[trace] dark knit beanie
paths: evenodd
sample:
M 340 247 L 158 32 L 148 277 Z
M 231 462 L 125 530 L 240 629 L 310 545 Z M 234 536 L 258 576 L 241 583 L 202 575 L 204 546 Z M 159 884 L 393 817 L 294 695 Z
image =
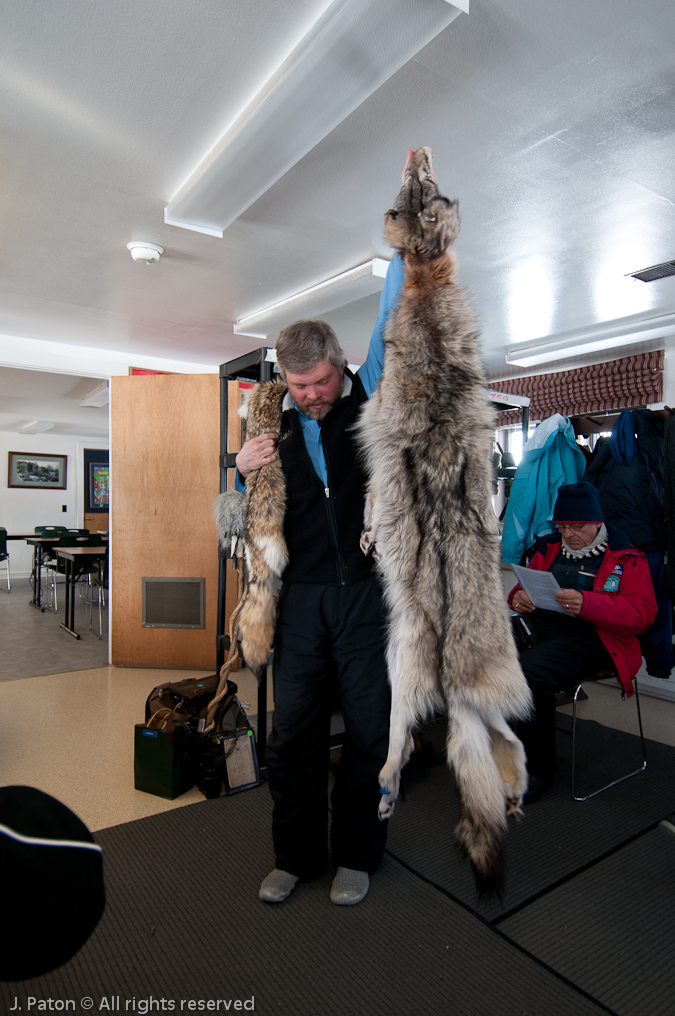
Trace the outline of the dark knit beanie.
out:
M 86 826 L 74 813 L 58 800 L 34 788 L 21 786 L 0 787 L 0 870 L 3 874 L 2 904 L 3 947 L 0 951 L 0 980 L 12 981 L 38 977 L 69 961 L 87 940 L 99 921 L 105 905 L 105 899 L 101 851 Z
M 582 481 L 573 484 L 563 485 L 559 488 L 552 519 L 554 524 L 561 524 L 604 523 L 604 518 L 596 488 L 591 484 Z

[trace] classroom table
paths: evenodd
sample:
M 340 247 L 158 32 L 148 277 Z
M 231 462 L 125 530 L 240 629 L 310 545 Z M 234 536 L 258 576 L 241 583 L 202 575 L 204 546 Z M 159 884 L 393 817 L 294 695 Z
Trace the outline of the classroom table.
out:
M 33 579 L 33 597 L 28 603 L 43 612 L 54 608 L 43 606 L 41 599 L 41 573 L 44 560 L 43 552 L 53 549 L 59 542 L 62 537 L 76 534 L 53 534 L 48 537 L 34 532 L 27 532 L 7 533 L 7 539 L 25 540 L 27 544 L 34 547 L 34 560 L 31 578 Z M 108 537 L 103 535 L 103 545 L 107 546 Z
M 105 544 L 100 546 L 56 547 L 56 555 L 65 560 L 66 594 L 65 623 L 60 623 L 60 627 L 75 638 L 80 640 L 80 636 L 74 629 L 75 588 L 77 580 L 87 565 L 93 560 L 103 561 L 108 549 Z

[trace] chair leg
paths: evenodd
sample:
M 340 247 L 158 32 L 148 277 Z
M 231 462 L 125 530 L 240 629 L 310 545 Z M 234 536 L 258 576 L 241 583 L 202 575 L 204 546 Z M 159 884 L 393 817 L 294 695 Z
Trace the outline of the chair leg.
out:
M 57 573 L 56 568 L 47 566 L 45 569 L 45 589 L 47 593 L 51 588 L 51 602 L 45 602 L 44 609 L 57 614 L 58 610 L 57 581 Z
M 47 566 L 43 566 L 43 570 L 45 578 L 45 598 L 43 606 L 45 610 L 55 611 L 54 598 L 55 581 L 51 569 Z M 52 580 L 50 585 L 50 575 Z
M 641 716 L 637 678 L 634 678 L 635 696 L 642 757 L 642 763 L 639 767 L 625 774 L 584 796 L 576 795 L 576 716 L 577 698 L 582 687 L 581 683 L 575 690 L 573 705 L 572 736 L 572 770 L 571 779 L 573 800 L 578 801 L 586 801 L 612 787 L 638 774 L 647 768 L 647 758 Z
M 98 598 L 98 632 L 95 631 L 93 627 L 93 584 L 92 587 L 92 592 L 90 595 L 89 607 L 90 605 L 89 631 L 96 635 L 101 641 L 103 637 L 102 632 L 102 596 L 103 590 L 101 586 L 97 586 Z

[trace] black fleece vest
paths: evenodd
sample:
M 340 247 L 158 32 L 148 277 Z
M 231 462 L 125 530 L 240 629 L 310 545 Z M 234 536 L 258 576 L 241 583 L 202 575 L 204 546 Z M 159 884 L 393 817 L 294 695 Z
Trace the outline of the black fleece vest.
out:
M 360 379 L 345 371 L 352 379 L 352 392 L 339 400 L 322 421 L 322 440 L 328 475 L 328 484 L 325 488 L 313 465 L 306 447 L 297 409 L 284 411 L 278 449 L 287 487 L 287 504 L 285 520 L 285 536 L 289 553 L 289 563 L 283 575 L 284 582 L 348 584 L 371 575 L 372 559 L 364 556 L 359 547 L 366 488 L 366 478 L 359 459 L 358 450 L 352 427 L 367 396 Z

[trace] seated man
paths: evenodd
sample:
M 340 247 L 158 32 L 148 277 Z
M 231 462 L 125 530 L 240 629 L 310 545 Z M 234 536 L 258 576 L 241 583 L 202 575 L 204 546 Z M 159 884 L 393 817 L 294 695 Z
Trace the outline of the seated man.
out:
M 642 658 L 638 638 L 655 620 L 657 607 L 647 562 L 642 553 L 634 548 L 623 532 L 605 524 L 596 489 L 585 481 L 560 487 L 553 514 L 554 533 L 539 538 L 529 568 L 553 573 L 562 589 L 555 597 L 565 613 L 536 608 L 519 583 L 509 594 L 508 603 L 516 613 L 527 616 L 527 625 L 532 631 L 535 644 L 520 651 L 520 662 L 533 694 L 534 718 L 517 726 L 517 733 L 525 747 L 529 777 L 529 790 L 524 802 L 531 803 L 539 799 L 551 783 L 555 765 L 555 692 L 573 690 L 582 679 L 593 677 L 601 670 L 614 671 L 627 694 L 633 695 L 632 679 L 639 670 Z

